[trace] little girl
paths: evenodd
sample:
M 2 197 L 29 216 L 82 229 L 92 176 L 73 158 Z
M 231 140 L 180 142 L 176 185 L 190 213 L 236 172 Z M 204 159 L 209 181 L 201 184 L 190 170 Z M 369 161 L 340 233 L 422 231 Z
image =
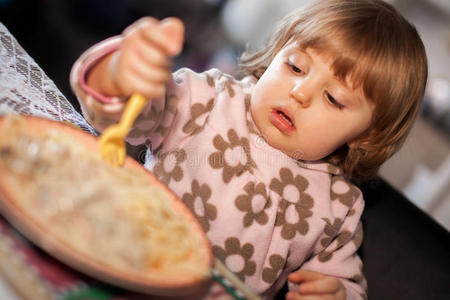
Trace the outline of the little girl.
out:
M 356 252 L 361 243 L 363 232 L 360 220 L 364 205 L 361 193 L 349 180 L 360 181 L 374 176 L 379 166 L 400 147 L 419 109 L 427 77 L 427 63 L 423 45 L 415 29 L 389 5 L 380 0 L 326 0 L 317 2 L 307 9 L 294 12 L 282 20 L 262 50 L 243 53 L 240 62 L 245 78 L 238 80 L 215 69 L 199 74 L 185 68 L 170 75 L 170 58 L 182 50 L 184 24 L 178 19 L 170 18 L 160 22 L 151 18 L 144 18 L 127 28 L 121 36 L 109 39 L 91 48 L 75 63 L 71 76 L 72 86 L 81 103 L 84 115 L 99 131 L 118 121 L 128 97 L 135 91 L 148 97 L 149 103 L 135 123 L 128 140 L 132 145 L 146 144 L 151 151 L 145 165 L 173 190 L 195 214 L 209 237 L 215 255 L 249 286 L 266 298 L 272 298 L 288 280 L 290 291 L 286 299 L 366 299 L 366 284 L 362 271 L 362 263 Z

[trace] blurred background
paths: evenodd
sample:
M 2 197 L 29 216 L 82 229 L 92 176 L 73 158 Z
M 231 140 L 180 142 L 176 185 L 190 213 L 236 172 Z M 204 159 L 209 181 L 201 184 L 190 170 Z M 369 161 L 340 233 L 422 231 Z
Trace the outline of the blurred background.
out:
M 71 66 L 84 50 L 107 37 L 118 34 L 127 26 L 140 17 L 148 15 L 160 18 L 176 15 L 186 23 L 186 41 L 183 53 L 175 61 L 175 67 L 185 66 L 200 71 L 213 67 L 217 67 L 233 75 L 237 74 L 236 59 L 246 46 L 257 47 L 264 40 L 276 21 L 291 10 L 315 0 L 39 0 L 0 0 L 0 20 L 42 68 L 74 106 L 79 111 L 79 106 L 70 89 L 68 80 Z M 429 82 L 421 113 L 403 149 L 382 167 L 380 175 L 450 231 L 450 0 L 386 0 L 398 8 L 417 28 L 425 44 L 429 61 Z

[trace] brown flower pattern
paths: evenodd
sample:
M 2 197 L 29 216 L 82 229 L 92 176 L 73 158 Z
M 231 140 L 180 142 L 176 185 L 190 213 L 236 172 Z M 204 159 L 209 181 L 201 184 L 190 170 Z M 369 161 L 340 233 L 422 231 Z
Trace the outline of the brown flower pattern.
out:
M 263 270 L 262 277 L 263 281 L 267 283 L 272 284 L 275 282 L 286 263 L 286 260 L 281 256 L 277 254 L 274 254 L 270 256 L 269 261 L 270 267 L 265 267 Z
M 363 240 L 363 230 L 362 223 L 359 223 L 357 227 L 353 238 L 353 242 L 355 246 L 356 250 L 357 248 L 358 250 L 361 245 Z
M 335 241 L 336 239 L 337 244 L 333 249 L 329 251 L 325 250 L 320 253 L 319 252 L 318 258 L 320 262 L 325 262 L 329 261 L 332 257 L 333 256 L 333 252 L 338 250 L 343 246 L 352 238 L 352 234 L 350 231 L 344 230 L 340 233 L 340 234 L 336 236 Z
M 212 168 L 217 169 L 223 169 L 222 172 L 223 182 L 228 183 L 235 176 L 240 177 L 244 172 L 249 172 L 253 174 L 253 169 L 256 168 L 256 164 L 251 157 L 249 147 L 249 142 L 247 138 L 239 138 L 235 130 L 229 129 L 227 135 L 229 142 L 225 141 L 221 135 L 216 135 L 213 140 L 214 147 L 220 151 L 212 153 L 209 157 L 209 162 Z
M 341 176 L 333 176 L 331 182 L 331 201 L 337 200 L 344 205 L 351 208 L 355 200 L 359 197 L 361 192 L 354 186 L 350 184 Z
M 215 82 L 213 77 L 207 73 L 206 74 L 206 80 L 209 87 L 213 87 L 215 86 Z
M 227 91 L 230 98 L 232 98 L 235 96 L 235 92 L 233 88 L 233 84 L 235 84 L 234 78 L 228 75 L 222 74 L 223 78 L 224 77 L 226 78 L 219 81 L 218 90 L 219 93 L 223 92 L 225 90 Z
M 133 138 L 138 138 L 149 135 L 148 134 L 148 132 L 151 132 L 155 130 L 157 125 L 159 124 L 162 118 L 163 114 L 163 112 L 159 111 L 153 106 L 151 106 L 149 110 L 147 112 L 143 113 L 140 114 L 136 121 L 136 123 L 142 123 L 151 122 L 152 126 L 151 127 L 142 129 L 138 127 L 135 127 L 130 131 L 129 136 Z
M 177 113 L 177 103 L 179 99 L 176 95 L 167 95 L 165 101 L 165 115 L 170 114 L 171 120 L 167 123 L 171 123 Z M 156 128 L 155 132 L 162 136 L 166 136 L 171 128 L 171 124 L 162 124 L 162 123 Z M 162 122 L 166 123 L 166 120 L 163 119 Z M 168 125 L 166 126 L 163 125 Z
M 196 103 L 191 106 L 190 110 L 191 114 L 191 118 L 183 127 L 183 132 L 187 134 L 194 135 L 202 131 L 208 121 L 209 117 L 209 115 L 205 118 L 202 125 L 197 124 L 197 120 L 198 120 L 203 116 L 207 114 L 213 109 L 214 103 L 214 98 L 210 99 L 206 105 L 205 105 L 201 103 Z
M 233 98 L 236 94 L 234 88 L 233 90 L 233 85 L 236 84 L 235 79 L 231 76 L 223 73 L 219 71 L 218 71 L 211 75 L 207 74 L 206 73 L 206 78 L 207 84 L 211 87 L 212 87 L 216 86 L 217 92 L 217 93 L 221 93 L 226 90 L 227 91 L 230 98 Z
M 314 206 L 314 199 L 307 193 L 305 191 L 309 183 L 303 176 L 299 175 L 294 176 L 291 170 L 287 168 L 282 168 L 279 173 L 281 179 L 275 178 L 272 179 L 269 187 L 281 197 L 276 219 L 275 226 L 282 226 L 281 234 L 282 238 L 289 240 L 295 237 L 297 232 L 304 236 L 309 230 L 309 225 L 306 219 L 312 216 L 311 208 Z
M 324 228 L 324 233 L 326 237 L 322 239 L 321 240 L 320 242 L 321 246 L 325 248 L 329 246 L 339 231 L 343 223 L 342 219 L 338 218 L 337 217 L 334 221 L 332 225 L 331 221 L 327 218 L 323 218 L 326 224 Z
M 182 149 L 176 150 L 164 153 L 160 156 L 153 170 L 154 174 L 162 181 L 168 185 L 172 179 L 178 182 L 183 178 L 183 170 L 180 164 L 186 160 L 186 152 Z
M 265 185 L 262 183 L 258 183 L 256 186 L 254 182 L 248 182 L 244 187 L 245 194 L 239 195 L 235 200 L 235 204 L 237 208 L 241 211 L 245 212 L 243 223 L 244 227 L 249 227 L 255 222 L 261 225 L 267 224 L 268 220 L 268 214 L 264 211 L 272 206 L 271 200 L 267 194 Z
M 147 136 L 149 132 L 156 132 L 162 136 L 165 136 L 170 129 L 170 126 L 164 127 L 161 123 L 165 115 L 170 114 L 172 118 L 176 115 L 177 107 L 178 97 L 174 95 L 167 95 L 165 99 L 165 105 L 164 109 L 160 110 L 152 104 L 149 109 L 141 113 L 135 122 L 146 125 L 148 125 L 145 123 L 152 124 L 152 126 L 143 128 L 135 127 L 130 131 L 129 136 L 135 138 Z
M 191 193 L 186 193 L 182 195 L 182 200 L 195 215 L 205 231 L 208 232 L 210 228 L 210 220 L 215 220 L 217 216 L 217 208 L 213 205 L 207 202 L 211 196 L 211 188 L 206 184 L 200 185 L 198 181 L 194 180 L 191 185 Z
M 246 243 L 241 246 L 239 239 L 235 237 L 230 237 L 225 240 L 224 249 L 216 245 L 212 247 L 213 252 L 216 257 L 221 261 L 225 263 L 228 268 L 237 276 L 242 280 L 245 281 L 245 277 L 254 275 L 256 271 L 256 264 L 251 258 L 254 253 L 254 247 L 251 243 Z
M 247 127 L 250 133 L 254 134 L 259 135 L 259 133 L 256 129 L 254 125 L 253 119 L 252 119 L 250 110 L 251 106 L 251 95 L 249 94 L 247 94 L 244 99 L 246 114 L 247 118 L 246 121 Z

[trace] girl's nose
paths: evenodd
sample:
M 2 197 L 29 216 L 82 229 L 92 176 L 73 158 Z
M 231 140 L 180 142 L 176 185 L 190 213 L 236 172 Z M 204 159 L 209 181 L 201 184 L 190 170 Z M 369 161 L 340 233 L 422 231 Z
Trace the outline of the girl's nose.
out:
M 310 91 L 307 86 L 307 82 L 302 82 L 294 85 L 294 87 L 292 88 L 290 93 L 292 97 L 296 102 L 300 103 L 302 107 L 307 107 L 311 104 L 312 95 Z

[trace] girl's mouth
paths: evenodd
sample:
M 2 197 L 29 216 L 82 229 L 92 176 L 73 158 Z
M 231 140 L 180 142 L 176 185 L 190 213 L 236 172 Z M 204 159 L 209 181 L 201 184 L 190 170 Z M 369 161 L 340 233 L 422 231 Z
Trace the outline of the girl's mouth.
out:
M 269 118 L 272 124 L 276 127 L 282 132 L 285 133 L 289 133 L 295 130 L 295 125 L 292 119 L 286 112 L 279 109 L 272 109 L 271 113 Z

